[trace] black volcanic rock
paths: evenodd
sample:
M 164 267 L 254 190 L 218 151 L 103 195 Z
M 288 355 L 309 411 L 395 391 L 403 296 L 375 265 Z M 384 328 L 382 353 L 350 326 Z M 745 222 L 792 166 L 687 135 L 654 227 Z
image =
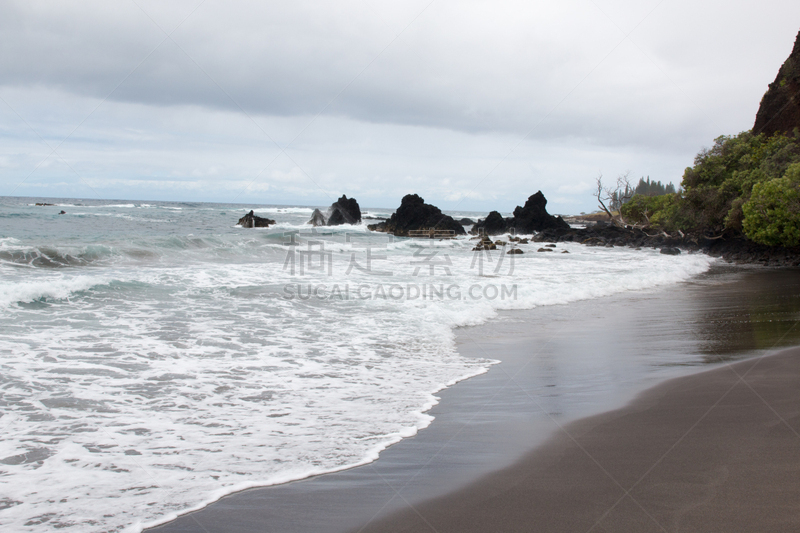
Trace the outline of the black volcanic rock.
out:
M 514 212 L 514 216 L 509 223 L 509 227 L 514 227 L 517 233 L 528 234 L 549 229 L 569 229 L 569 225 L 560 217 L 555 217 L 546 212 L 546 206 L 547 200 L 539 190 L 535 195 L 530 196 L 523 207 L 517 206 Z
M 271 225 L 276 223 L 276 221 L 267 218 L 263 218 L 255 215 L 253 210 L 252 210 L 243 217 L 239 219 L 238 224 L 244 228 L 267 227 Z
M 326 219 L 322 212 L 318 209 L 315 209 L 310 220 L 307 223 L 312 225 L 316 227 L 317 226 L 326 226 Z
M 469 218 L 463 218 L 457 221 L 462 225 L 474 225 L 476 222 Z
M 512 219 L 505 219 L 498 211 L 492 211 L 486 218 L 478 221 L 471 230 L 472 233 L 490 235 L 497 235 L 506 233 L 508 230 Z
M 361 221 L 361 211 L 357 201 L 353 198 L 349 199 L 344 195 L 332 204 L 329 210 L 330 214 L 326 225 L 331 226 L 345 224 L 359 224 Z
M 434 229 L 441 230 L 452 230 L 457 235 L 464 235 L 465 231 L 462 225 L 451 217 L 442 213 L 440 209 L 432 205 L 424 203 L 424 199 L 415 194 L 409 194 L 402 199 L 400 207 L 396 211 L 387 221 L 377 224 L 368 226 L 369 230 L 391 233 L 397 236 L 408 236 L 408 232 L 412 230 Z
M 770 136 L 777 132 L 789 134 L 796 128 L 800 128 L 800 32 L 797 37 L 792 51 L 780 69 L 776 78 L 762 98 L 753 129 L 754 134 L 763 133 Z
M 489 235 L 497 235 L 513 231 L 517 233 L 526 234 L 554 229 L 561 230 L 569 229 L 569 225 L 560 217 L 554 217 L 546 211 L 547 200 L 539 190 L 537 193 L 529 197 L 524 206 L 517 206 L 514 211 L 514 216 L 510 218 L 503 218 L 498 211 L 491 212 L 486 218 L 478 221 L 470 231 L 474 234 L 483 233 Z

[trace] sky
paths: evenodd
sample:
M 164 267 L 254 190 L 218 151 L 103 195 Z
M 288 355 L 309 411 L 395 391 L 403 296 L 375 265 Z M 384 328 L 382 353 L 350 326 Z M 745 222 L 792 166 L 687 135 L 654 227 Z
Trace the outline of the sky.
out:
M 641 177 L 678 184 L 697 152 L 718 137 L 751 129 L 761 97 L 791 50 L 800 26 L 800 3 L 795 0 L 652 0 L 470 1 L 436 0 L 307 2 L 189 0 L 3 1 L 0 5 L 0 196 L 196 201 L 326 206 L 344 193 L 366 207 L 396 208 L 405 194 L 416 193 L 445 211 L 509 211 L 540 189 L 549 200 L 548 211 L 567 215 L 596 210 L 592 193 L 598 176 L 611 183 L 626 172 L 634 183 Z

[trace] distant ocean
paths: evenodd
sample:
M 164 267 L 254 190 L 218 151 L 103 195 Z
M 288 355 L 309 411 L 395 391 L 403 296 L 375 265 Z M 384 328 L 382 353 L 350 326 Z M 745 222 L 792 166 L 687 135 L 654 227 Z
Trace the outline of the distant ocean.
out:
M 702 255 L 666 256 L 655 250 L 591 247 L 559 242 L 553 253 L 537 253 L 540 244 L 520 245 L 525 254 L 509 255 L 503 250 L 474 252 L 471 240 L 413 240 L 369 232 L 365 225 L 313 228 L 306 224 L 314 208 L 196 203 L 0 198 L 0 528 L 4 531 L 139 531 L 244 488 L 281 483 L 375 461 L 380 451 L 432 423 L 426 411 L 437 402 L 436 391 L 488 370 L 494 361 L 462 357 L 455 349 L 454 329 L 490 321 L 499 310 L 563 304 L 681 282 L 706 271 L 715 260 Z M 242 229 L 235 224 L 249 210 L 278 222 L 268 229 Z M 364 216 L 389 217 L 391 210 L 363 209 Z M 474 218 L 483 213 L 449 213 Z

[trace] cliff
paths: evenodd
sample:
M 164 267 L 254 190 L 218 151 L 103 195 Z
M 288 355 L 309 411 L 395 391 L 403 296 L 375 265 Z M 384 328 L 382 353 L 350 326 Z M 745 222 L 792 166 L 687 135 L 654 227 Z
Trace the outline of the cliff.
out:
M 793 49 L 790 55 L 782 65 L 774 82 L 770 84 L 762 99 L 753 128 L 753 134 L 763 133 L 770 136 L 777 132 L 791 134 L 794 128 L 800 128 L 800 33 L 798 33 Z

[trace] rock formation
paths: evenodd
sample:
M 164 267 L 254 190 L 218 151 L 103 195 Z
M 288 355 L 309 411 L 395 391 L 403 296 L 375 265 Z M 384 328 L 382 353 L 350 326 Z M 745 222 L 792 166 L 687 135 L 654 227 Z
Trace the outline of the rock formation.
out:
M 777 132 L 789 134 L 796 128 L 800 128 L 800 32 L 797 37 L 792 51 L 780 69 L 776 78 L 762 98 L 753 129 L 754 134 L 763 133 L 770 136 Z
M 415 194 L 409 194 L 402 199 L 400 207 L 396 211 L 387 221 L 377 224 L 368 226 L 369 230 L 391 233 L 397 236 L 408 236 L 408 231 L 429 229 L 444 230 L 451 230 L 457 235 L 464 235 L 465 231 L 462 225 L 451 217 L 442 213 L 440 209 L 432 205 L 424 203 L 424 199 Z
M 504 219 L 500 213 L 496 211 L 492 211 L 485 219 L 480 219 L 473 227 L 471 231 L 474 233 L 479 233 L 487 235 L 499 235 L 507 232 L 510 225 L 511 219 Z
M 349 199 L 344 195 L 331 205 L 327 222 L 327 226 L 331 226 L 345 224 L 359 224 L 361 221 L 361 211 L 357 201 L 353 198 Z
M 529 197 L 524 206 L 517 206 L 514 211 L 514 216 L 510 218 L 503 218 L 499 212 L 493 211 L 484 219 L 477 222 L 470 233 L 482 233 L 490 235 L 496 235 L 505 233 L 514 229 L 516 233 L 529 234 L 550 229 L 569 229 L 569 225 L 560 217 L 554 217 L 546 211 L 547 200 L 539 190 L 537 193 Z
M 267 227 L 271 225 L 276 223 L 276 221 L 267 218 L 263 218 L 255 215 L 253 210 L 252 210 L 243 217 L 239 219 L 238 224 L 239 225 L 244 228 Z
M 530 196 L 523 207 L 517 206 L 514 211 L 514 216 L 511 222 L 511 227 L 515 228 L 517 233 L 528 234 L 549 229 L 569 229 L 569 225 L 560 217 L 555 217 L 549 214 L 546 210 L 546 205 L 547 201 L 541 191 L 537 191 L 534 195 Z
M 476 222 L 469 218 L 463 218 L 457 221 L 463 225 L 474 225 Z
M 310 220 L 309 219 L 308 224 L 315 226 L 326 226 L 326 219 L 322 212 L 318 209 L 315 209 Z

